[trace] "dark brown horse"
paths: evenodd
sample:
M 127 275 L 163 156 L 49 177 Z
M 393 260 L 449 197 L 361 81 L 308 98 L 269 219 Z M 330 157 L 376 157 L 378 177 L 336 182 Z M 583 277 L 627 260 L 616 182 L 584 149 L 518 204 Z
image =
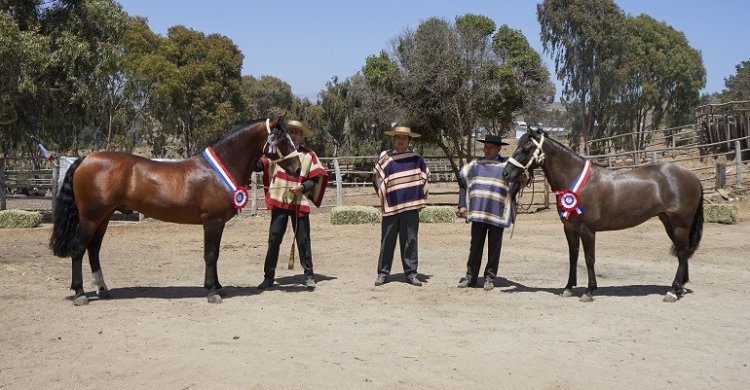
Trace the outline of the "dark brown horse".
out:
M 160 162 L 120 152 L 96 152 L 75 161 L 68 170 L 60 190 L 54 202 L 54 222 L 50 245 L 55 255 L 62 257 L 72 256 L 72 280 L 71 289 L 75 291 L 73 301 L 76 306 L 89 303 L 83 289 L 82 258 L 87 249 L 95 286 L 100 298 L 110 298 L 100 267 L 99 250 L 110 219 L 115 211 L 136 210 L 147 216 L 164 221 L 185 224 L 203 224 L 204 231 L 205 288 L 209 290 L 208 301 L 214 303 L 221 302 L 217 265 L 220 243 L 225 223 L 238 213 L 248 197 L 243 185 L 248 182 L 259 158 L 264 154 L 278 163 L 293 176 L 299 175 L 300 163 L 295 147 L 281 123 L 283 118 L 257 120 L 237 126 L 224 135 L 200 156 L 173 162 Z
M 541 167 L 549 184 L 558 196 L 558 207 L 568 244 L 570 265 L 568 281 L 562 296 L 572 296 L 572 288 L 577 285 L 577 263 L 580 241 L 583 245 L 588 277 L 588 286 L 580 301 L 591 301 L 597 285 L 594 267 L 595 261 L 595 236 L 597 231 L 618 230 L 636 226 L 656 216 L 661 220 L 672 243 L 672 254 L 678 258 L 679 264 L 671 289 L 663 300 L 673 302 L 686 293 L 685 284 L 689 281 L 688 270 L 688 260 L 698 248 L 702 236 L 703 216 L 703 193 L 700 181 L 692 172 L 675 164 L 665 163 L 652 164 L 625 171 L 615 171 L 589 163 L 581 156 L 559 143 L 549 138 L 541 129 L 536 131 L 530 130 L 520 138 L 517 148 L 505 168 L 503 175 L 509 182 L 517 182 L 523 175 L 533 174 L 533 169 Z

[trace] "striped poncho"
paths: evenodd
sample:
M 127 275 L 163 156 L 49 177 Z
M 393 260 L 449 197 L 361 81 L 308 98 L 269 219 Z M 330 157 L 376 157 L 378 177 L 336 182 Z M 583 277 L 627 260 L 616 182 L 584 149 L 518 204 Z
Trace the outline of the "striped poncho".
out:
M 376 189 L 381 202 L 382 215 L 387 216 L 396 214 L 404 211 L 425 208 L 426 200 L 428 193 L 428 179 L 429 171 L 424 160 L 416 153 L 412 152 L 396 153 L 395 150 L 382 152 L 373 170 L 376 182 Z
M 466 205 L 458 204 L 467 208 L 466 222 L 480 222 L 503 228 L 509 227 L 512 222 L 512 211 L 508 183 L 502 179 L 502 173 L 505 166 L 505 161 L 500 159 L 495 160 L 479 159 L 466 164 L 460 171 L 461 180 L 466 184 L 460 190 L 466 192 Z
M 262 159 L 264 168 L 263 181 L 265 192 L 266 207 L 270 210 L 278 208 L 289 210 L 296 210 L 298 216 L 304 216 L 309 214 L 311 210 L 311 203 L 317 207 L 321 205 L 329 177 L 327 172 L 318 159 L 315 153 L 311 150 L 300 146 L 298 151 L 301 164 L 301 171 L 300 176 L 296 177 L 289 176 L 278 164 L 271 164 L 266 157 Z M 305 194 L 295 197 L 289 189 L 306 180 L 318 178 L 313 188 Z

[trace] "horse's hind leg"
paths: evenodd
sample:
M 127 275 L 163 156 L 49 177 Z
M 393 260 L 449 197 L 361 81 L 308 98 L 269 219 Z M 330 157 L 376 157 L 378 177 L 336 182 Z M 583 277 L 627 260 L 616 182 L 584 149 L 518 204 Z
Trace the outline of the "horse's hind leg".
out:
M 104 235 L 106 232 L 111 214 L 110 217 L 105 219 L 99 226 L 93 236 L 88 246 L 89 261 L 93 278 L 93 282 L 97 287 L 97 294 L 100 299 L 110 299 L 111 295 L 106 285 L 101 268 L 99 254 Z
M 569 297 L 573 296 L 572 290 L 577 284 L 577 263 L 579 254 L 580 242 L 580 235 L 573 229 L 565 227 L 565 233 L 569 249 L 569 262 L 570 264 L 568 281 L 561 295 L 563 297 Z
M 77 306 L 88 304 L 88 299 L 85 294 L 83 286 L 82 263 L 82 259 L 97 228 L 95 223 L 81 216 L 76 232 L 80 245 L 72 254 L 72 279 L 71 288 L 74 292 L 73 303 Z
M 674 302 L 686 293 L 685 285 L 689 280 L 688 260 L 689 256 L 689 235 L 690 229 L 686 227 L 675 227 L 668 216 L 662 214 L 659 217 L 663 224 L 668 235 L 673 243 L 672 253 L 678 258 L 678 267 L 672 285 L 672 290 L 667 293 L 664 298 L 664 302 Z
M 672 254 L 678 257 L 678 268 L 672 284 L 672 290 L 668 292 L 663 301 L 671 302 L 675 301 L 685 293 L 684 284 L 689 281 L 688 268 L 688 258 L 687 249 L 689 245 L 689 229 L 684 227 L 676 227 L 670 217 L 665 214 L 660 214 L 659 217 L 663 224 L 670 239 L 673 243 Z

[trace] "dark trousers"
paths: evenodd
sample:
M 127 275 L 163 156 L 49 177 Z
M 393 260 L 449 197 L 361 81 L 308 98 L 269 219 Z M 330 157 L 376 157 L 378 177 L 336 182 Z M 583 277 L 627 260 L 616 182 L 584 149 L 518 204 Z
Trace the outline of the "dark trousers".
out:
M 377 271 L 379 276 L 388 276 L 391 270 L 396 242 L 397 236 L 399 240 L 401 258 L 405 276 L 416 276 L 418 264 L 418 240 L 419 218 L 419 210 L 409 210 L 397 214 L 383 217 L 382 220 L 381 245 Z
M 488 237 L 488 260 L 484 274 L 485 278 L 494 279 L 497 275 L 502 244 L 503 228 L 480 222 L 472 222 L 471 233 L 470 251 L 467 266 L 467 271 L 466 278 L 472 283 L 476 283 L 481 263 L 485 241 Z
M 265 278 L 273 279 L 275 276 L 275 271 L 277 266 L 280 246 L 287 228 L 288 220 L 292 219 L 292 228 L 296 230 L 296 240 L 299 256 L 299 261 L 303 268 L 306 277 L 313 277 L 313 267 L 310 234 L 310 225 L 309 216 L 300 217 L 296 217 L 294 211 L 279 209 L 273 209 L 271 216 L 271 222 L 269 230 L 268 248 L 264 268 Z

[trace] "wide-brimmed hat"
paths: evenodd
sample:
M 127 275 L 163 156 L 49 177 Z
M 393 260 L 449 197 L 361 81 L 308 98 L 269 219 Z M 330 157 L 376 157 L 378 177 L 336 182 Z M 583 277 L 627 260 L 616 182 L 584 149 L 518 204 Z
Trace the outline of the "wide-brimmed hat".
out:
M 315 133 L 312 129 L 303 124 L 302 122 L 294 120 L 289 120 L 286 124 L 288 128 L 300 130 L 302 133 L 303 137 L 310 137 L 314 135 Z
M 484 139 L 478 139 L 477 142 L 486 143 L 490 143 L 501 146 L 504 145 L 509 145 L 509 144 L 502 141 L 502 137 L 495 135 L 494 135 L 489 134 L 484 137 Z
M 410 131 L 412 130 L 408 127 L 403 126 L 399 126 L 392 129 L 394 130 L 385 131 L 385 134 L 393 136 L 401 135 L 408 136 L 412 138 L 422 137 L 421 136 L 421 135 L 417 133 Z

